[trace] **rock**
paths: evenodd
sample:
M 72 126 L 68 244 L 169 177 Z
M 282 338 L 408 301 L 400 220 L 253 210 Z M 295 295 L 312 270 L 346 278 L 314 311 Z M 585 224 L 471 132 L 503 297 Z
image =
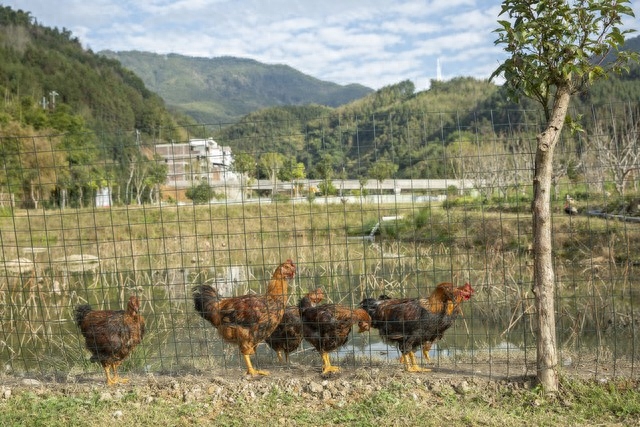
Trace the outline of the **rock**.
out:
M 120 419 L 123 415 L 123 411 L 119 410 L 118 410 L 113 413 L 113 418 L 118 419 Z
M 454 390 L 459 394 L 460 394 L 464 395 L 469 393 L 471 389 L 468 382 L 465 379 L 456 386 L 454 386 Z
M 219 386 L 213 386 L 213 385 L 208 387 L 207 392 L 210 395 L 221 395 L 224 390 L 223 387 Z
M 435 394 L 440 394 L 442 391 L 442 387 L 440 383 L 441 382 L 433 382 L 430 387 L 429 390 Z
M 321 393 L 324 389 L 323 385 L 313 381 L 311 381 L 308 385 L 308 390 L 310 393 L 317 394 Z
M 23 379 L 22 382 L 22 384 L 29 386 L 37 386 L 41 385 L 41 382 L 35 379 Z
M 11 389 L 5 388 L 3 388 L 2 393 L 2 398 L 4 399 L 8 399 L 10 398 L 12 393 Z
M 99 401 L 109 401 L 113 400 L 113 397 L 110 392 L 103 392 L 100 394 Z

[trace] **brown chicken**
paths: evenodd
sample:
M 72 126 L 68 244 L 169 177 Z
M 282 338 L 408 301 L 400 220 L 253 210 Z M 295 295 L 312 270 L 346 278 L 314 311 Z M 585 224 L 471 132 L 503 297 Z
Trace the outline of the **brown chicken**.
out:
M 369 298 L 362 301 L 360 305 L 372 318 L 372 327 L 378 329 L 381 337 L 386 343 L 396 345 L 401 353 L 401 363 L 405 364 L 409 372 L 427 372 L 431 369 L 422 368 L 416 363 L 415 351 L 418 347 L 422 346 L 427 359 L 431 346 L 436 340 L 441 339 L 446 330 L 450 327 L 461 312 L 460 304 L 464 301 L 470 299 L 474 292 L 473 288 L 468 283 L 455 289 L 452 283 L 440 283 L 428 298 L 413 298 L 393 299 L 383 295 L 377 299 Z
M 252 365 L 250 356 L 254 354 L 258 344 L 266 340 L 273 332 L 281 321 L 285 310 L 288 288 L 288 281 L 294 277 L 296 269 L 294 262 L 290 259 L 277 267 L 268 285 L 266 295 L 247 295 L 236 297 L 220 298 L 216 290 L 209 285 L 201 285 L 193 288 L 193 294 L 195 310 L 215 327 L 222 338 L 228 342 L 237 344 L 244 358 L 248 375 L 269 375 L 268 371 L 256 370 Z
M 88 304 L 77 306 L 74 313 L 75 321 L 85 339 L 86 348 L 91 352 L 92 356 L 90 360 L 101 364 L 105 372 L 107 384 L 112 385 L 128 382 L 128 379 L 119 377 L 117 371 L 119 366 L 142 340 L 145 333 L 145 322 L 139 312 L 140 304 L 138 297 L 130 296 L 126 310 L 93 310 Z M 109 371 L 113 370 L 113 376 Z
M 281 363 L 285 362 L 282 355 L 283 353 L 287 364 L 289 360 L 289 354 L 296 350 L 301 344 L 303 337 L 303 329 L 300 314 L 300 310 L 299 306 L 288 306 L 280 323 L 271 335 L 266 339 L 266 343 L 277 353 L 278 358 Z M 324 294 L 322 289 L 317 289 L 306 294 L 303 298 L 305 306 L 314 306 L 324 299 Z
M 360 333 L 370 330 L 371 319 L 365 310 L 359 308 L 354 310 L 337 304 L 326 304 L 313 307 L 304 297 L 300 302 L 300 316 L 302 320 L 304 339 L 312 345 L 321 355 L 323 364 L 322 373 L 339 372 L 339 368 L 330 364 L 329 352 L 336 350 L 346 343 L 353 325 L 357 322 Z
M 438 332 L 434 339 L 427 341 L 423 344 L 422 351 L 423 355 L 427 362 L 430 362 L 429 352 L 434 342 L 442 338 L 447 329 L 450 327 L 459 315 L 463 315 L 461 306 L 462 302 L 471 298 L 475 291 L 468 282 L 461 287 L 454 289 L 454 297 L 453 301 L 447 301 L 447 307 L 445 311 L 445 316 L 443 316 L 443 322 L 439 325 Z

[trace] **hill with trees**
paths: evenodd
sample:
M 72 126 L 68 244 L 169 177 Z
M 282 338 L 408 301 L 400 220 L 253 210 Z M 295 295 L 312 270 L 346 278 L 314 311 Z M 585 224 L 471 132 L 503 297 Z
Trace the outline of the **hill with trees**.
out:
M 543 111 L 526 98 L 517 103 L 510 101 L 503 88 L 487 81 L 466 77 L 460 77 L 447 81 L 432 81 L 429 90 L 416 92 L 412 82 L 406 81 L 385 87 L 361 99 L 334 109 L 319 106 L 279 107 L 267 108 L 245 116 L 238 123 L 218 129 L 213 135 L 214 139 L 231 147 L 234 153 L 248 153 L 256 159 L 267 153 L 273 163 L 273 153 L 279 153 L 281 179 L 286 180 L 293 166 L 303 164 L 307 178 L 318 179 L 343 178 L 349 179 L 420 178 L 457 178 L 481 175 L 483 170 L 501 170 L 498 164 L 490 165 L 486 161 L 511 153 L 527 153 L 526 142 L 539 131 Z M 574 99 L 571 112 L 586 126 L 607 126 L 595 123 L 596 109 L 601 110 L 601 117 L 629 113 L 623 110 L 634 107 L 640 97 L 639 67 L 632 67 L 627 74 L 598 82 L 588 93 Z M 561 177 L 576 172 L 573 168 L 584 161 L 566 158 L 560 160 Z M 272 175 L 265 163 L 258 160 L 255 175 L 259 178 L 266 178 Z M 567 132 L 567 139 L 579 149 L 581 135 L 572 136 Z M 484 178 L 507 182 L 512 180 L 495 174 Z M 520 135 L 518 146 L 511 144 L 514 132 Z M 517 169 L 527 170 L 528 166 L 524 164 Z M 486 157 L 484 150 L 495 155 Z
M 147 132 L 160 126 L 173 126 L 181 122 L 167 110 L 162 98 L 146 88 L 141 79 L 116 61 L 83 49 L 79 41 L 67 30 L 41 26 L 29 12 L 15 11 L 8 7 L 0 8 L 0 84 L 6 98 L 17 100 L 18 107 L 25 109 L 38 105 L 41 112 L 46 110 L 43 106 L 43 98 L 48 107 L 52 107 L 51 93 L 56 92 L 55 102 L 56 108 L 65 108 L 82 118 L 89 129 L 111 131 L 134 128 Z M 37 119 L 27 123 L 42 128 Z M 182 123 L 194 123 L 182 117 Z M 29 121 L 31 112 L 21 111 L 27 115 Z M 8 112 L 6 100 L 4 107 Z
M 111 193 L 125 203 L 144 194 L 147 199 L 155 183 L 150 177 L 155 163 L 151 159 L 149 144 L 187 138 L 187 132 L 199 132 L 192 119 L 177 116 L 168 111 L 162 99 L 146 88 L 142 80 L 115 60 L 104 57 L 82 48 L 80 42 L 69 31 L 49 28 L 38 24 L 29 12 L 3 7 L 0 11 L 0 90 L 4 96 L 0 107 L 0 156 L 4 161 L 0 176 L 0 202 L 22 203 L 27 206 L 37 207 L 41 201 L 62 206 L 71 203 L 78 205 L 89 203 L 97 187 L 125 189 L 127 194 Z M 161 174 L 156 176 L 156 181 L 162 178 Z
M 207 58 L 191 57 L 175 54 L 162 55 L 148 52 L 130 51 L 118 52 L 101 50 L 100 54 L 117 60 L 141 78 L 150 90 L 160 95 L 170 107 L 192 117 L 200 123 L 217 125 L 237 122 L 242 116 L 264 108 L 278 106 L 316 104 L 332 107 L 337 107 L 370 94 L 373 90 L 362 85 L 354 84 L 344 86 L 320 80 L 304 74 L 286 65 L 273 65 L 261 63 L 255 60 L 231 57 Z

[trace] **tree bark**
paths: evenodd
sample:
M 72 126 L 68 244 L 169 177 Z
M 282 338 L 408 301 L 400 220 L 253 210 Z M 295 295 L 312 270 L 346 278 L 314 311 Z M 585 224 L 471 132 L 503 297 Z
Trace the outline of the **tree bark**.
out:
M 537 376 L 546 393 L 555 393 L 558 389 L 558 380 L 556 342 L 555 311 L 554 293 L 555 281 L 552 252 L 550 198 L 553 170 L 553 156 L 555 147 L 559 139 L 570 101 L 570 91 L 559 89 L 546 130 L 537 136 L 537 147 L 535 161 L 535 171 L 533 183 L 534 199 L 532 207 L 534 240 L 533 244 L 534 258 L 534 285 L 533 289 L 537 312 Z

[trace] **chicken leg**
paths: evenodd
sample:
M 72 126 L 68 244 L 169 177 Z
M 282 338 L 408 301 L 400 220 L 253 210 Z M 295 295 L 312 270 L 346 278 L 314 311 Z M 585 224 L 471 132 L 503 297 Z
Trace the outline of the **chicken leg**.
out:
M 103 367 L 106 377 L 106 381 L 107 385 L 111 386 L 117 384 L 117 381 L 114 380 L 111 375 L 110 370 L 110 366 L 112 365 L 104 364 L 103 363 Z
M 129 382 L 128 378 L 120 378 L 117 372 L 117 368 L 119 364 L 104 364 L 103 367 L 106 377 L 106 381 L 109 386 L 120 384 L 125 384 Z M 112 375 L 111 370 L 113 373 Z
M 423 344 L 422 350 L 423 356 L 427 362 L 431 362 L 431 360 L 429 354 L 432 344 L 431 342 L 426 342 L 428 343 Z
M 113 375 L 112 379 L 117 383 L 120 383 L 125 384 L 129 382 L 129 379 L 120 377 L 117 371 L 117 369 L 121 363 L 117 362 L 112 365 Z
M 271 374 L 267 371 L 259 370 L 257 370 L 253 367 L 250 359 L 250 355 L 246 354 L 244 355 L 243 355 L 247 369 L 247 375 L 253 375 L 251 376 L 260 375 L 266 375 L 264 376 Z
M 407 357 L 406 358 L 405 354 L 401 354 L 400 359 L 399 357 L 399 362 L 404 365 L 406 365 L 408 364 Z
M 410 372 L 429 372 L 432 370 L 428 368 L 423 368 L 418 365 L 416 359 L 415 355 L 413 352 L 409 352 L 405 357 L 405 359 L 407 367 L 407 371 Z
M 334 366 L 332 366 L 330 361 L 329 354 L 327 353 L 322 353 L 323 369 L 321 374 L 325 374 L 333 372 L 339 372 L 341 368 Z

